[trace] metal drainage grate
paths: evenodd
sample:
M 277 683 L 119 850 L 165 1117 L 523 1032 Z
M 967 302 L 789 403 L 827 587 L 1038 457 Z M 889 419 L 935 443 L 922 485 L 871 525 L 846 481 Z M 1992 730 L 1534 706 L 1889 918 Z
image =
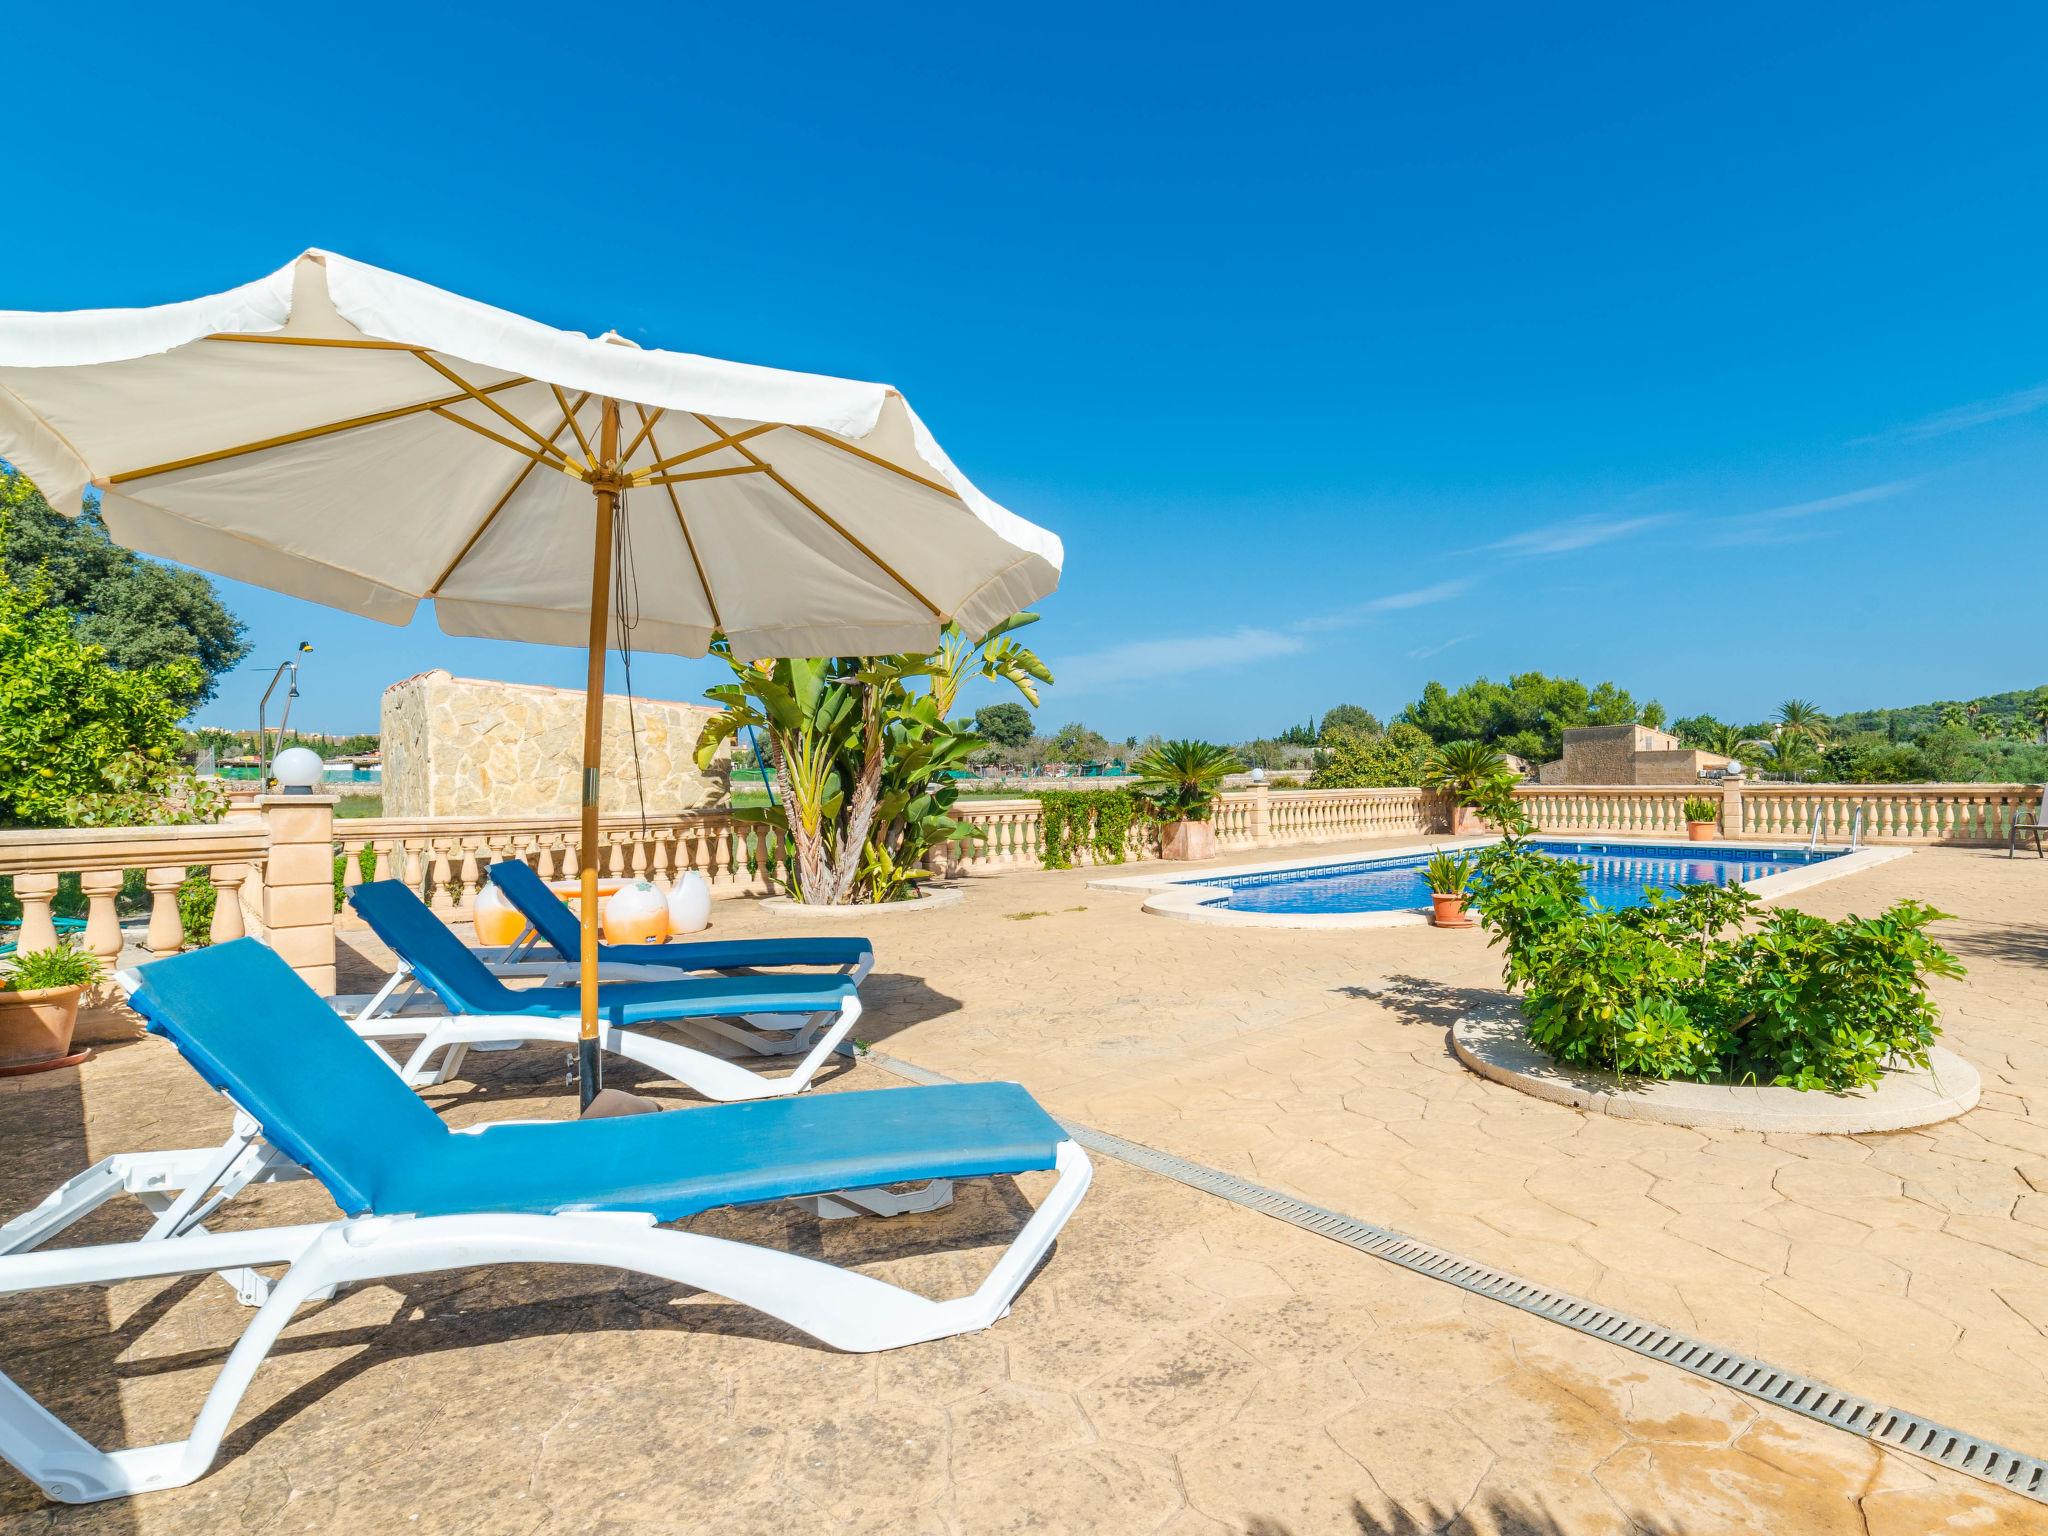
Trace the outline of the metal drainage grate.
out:
M 1938 1463 L 2039 1502 L 2048 1503 L 2048 1462 L 1910 1413 L 1835 1389 L 1815 1380 L 1462 1257 L 1438 1247 L 1189 1160 L 1070 1121 L 1059 1122 L 1082 1147 L 1277 1218 L 1370 1255 L 1663 1362 L 1825 1424 Z M 924 1084 L 948 1084 L 956 1079 L 871 1051 L 867 1058 L 896 1075 Z

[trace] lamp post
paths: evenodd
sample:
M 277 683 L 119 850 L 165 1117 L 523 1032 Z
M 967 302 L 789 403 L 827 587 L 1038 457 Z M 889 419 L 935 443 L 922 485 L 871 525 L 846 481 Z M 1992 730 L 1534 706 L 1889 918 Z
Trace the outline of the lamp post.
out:
M 278 740 L 281 748 L 288 723 L 292 699 L 298 698 L 298 656 L 309 653 L 313 650 L 309 642 L 300 641 L 290 658 L 278 666 L 259 703 L 259 724 L 256 754 L 260 761 L 267 750 L 268 735 L 266 721 L 268 704 L 280 681 L 289 673 L 290 680 L 283 712 L 278 729 Z

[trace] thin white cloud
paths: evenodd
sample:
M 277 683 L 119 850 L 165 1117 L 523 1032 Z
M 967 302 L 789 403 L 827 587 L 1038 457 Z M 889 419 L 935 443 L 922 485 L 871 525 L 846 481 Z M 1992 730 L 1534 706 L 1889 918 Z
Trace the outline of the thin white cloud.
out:
M 1406 653 L 1409 658 L 1419 660 L 1435 656 L 1455 646 L 1475 638 L 1475 634 L 1468 633 L 1452 637 L 1433 645 L 1410 650 Z
M 1327 614 L 1301 619 L 1289 627 L 1299 633 L 1319 633 L 1351 627 L 1377 614 L 1412 609 L 1449 600 L 1465 593 L 1474 584 L 1470 578 L 1456 578 L 1420 588 L 1385 595 Z
M 2048 381 L 1983 400 L 1965 403 L 1927 416 L 1881 435 L 1913 441 L 1922 441 L 2033 413 L 2048 407 Z M 1857 442 L 1870 442 L 1878 439 L 1866 438 Z
M 1248 626 L 1227 632 L 1134 640 L 1066 658 L 1054 665 L 1060 698 L 1163 678 L 1226 670 L 1302 651 L 1306 643 L 1294 634 Z
M 1719 547 L 1767 545 L 1797 542 L 1821 536 L 1823 531 L 1810 525 L 1809 520 L 1819 515 L 1895 497 L 1919 485 L 1925 476 L 1886 482 L 1838 494 L 1721 519 L 1709 527 L 1708 542 Z
M 1661 513 L 1627 518 L 1581 517 L 1524 531 L 1483 547 L 1488 550 L 1514 556 L 1552 555 L 1573 552 L 1637 535 L 1676 522 L 1676 514 Z

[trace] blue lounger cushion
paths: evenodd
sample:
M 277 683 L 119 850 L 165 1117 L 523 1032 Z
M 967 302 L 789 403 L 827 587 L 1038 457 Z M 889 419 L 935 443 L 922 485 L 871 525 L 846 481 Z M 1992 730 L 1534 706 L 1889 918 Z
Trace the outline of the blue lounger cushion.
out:
M 574 985 L 515 989 L 498 977 L 401 881 L 366 882 L 350 894 L 351 904 L 375 934 L 413 968 L 414 974 L 454 1012 L 463 1014 L 562 1017 L 578 1013 L 581 993 Z M 693 978 L 599 985 L 600 1015 L 613 1025 L 625 1026 L 693 1016 L 712 1017 L 739 1014 L 810 1014 L 836 1010 L 857 991 L 852 982 L 836 975 L 778 975 Z
M 201 1075 L 257 1120 L 268 1140 L 316 1174 L 346 1214 L 433 1215 L 487 1212 L 646 1211 L 667 1222 L 713 1208 L 892 1183 L 1050 1169 L 1066 1133 L 1020 1086 L 1000 1083 L 870 1090 L 706 1107 L 594 1121 L 503 1125 L 472 1133 L 453 1133 L 277 955 L 245 938 L 146 965 L 134 1002 L 152 1032 L 171 1040 Z
M 713 970 L 743 967 L 786 967 L 853 968 L 872 954 L 870 941 L 856 937 L 799 937 L 724 941 L 683 940 L 657 946 L 599 945 L 600 962 L 655 964 L 680 968 Z M 491 865 L 487 876 L 532 925 L 540 943 L 565 960 L 575 960 L 580 952 L 580 929 L 576 915 L 538 873 L 522 860 L 511 859 Z

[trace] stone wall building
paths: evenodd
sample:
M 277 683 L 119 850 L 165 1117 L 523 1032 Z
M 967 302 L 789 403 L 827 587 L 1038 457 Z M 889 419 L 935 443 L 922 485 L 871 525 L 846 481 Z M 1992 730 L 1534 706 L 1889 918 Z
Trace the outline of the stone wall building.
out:
M 381 712 L 384 814 L 391 817 L 456 816 L 575 816 L 579 808 L 584 697 L 581 691 L 458 677 L 438 668 L 394 683 L 383 694 Z M 632 699 L 630 733 L 627 697 L 607 694 L 603 714 L 601 809 L 607 813 L 634 813 L 641 807 L 634 768 L 636 735 L 639 773 L 649 814 L 725 805 L 729 790 L 729 753 L 724 747 L 707 771 L 697 770 L 695 744 L 713 707 L 660 700 Z
M 1637 724 L 1570 728 L 1563 730 L 1562 757 L 1540 766 L 1539 782 L 1546 785 L 1680 785 L 1698 783 L 1704 774 L 1724 767 L 1730 759 L 1711 752 L 1686 747 L 1670 733 Z

